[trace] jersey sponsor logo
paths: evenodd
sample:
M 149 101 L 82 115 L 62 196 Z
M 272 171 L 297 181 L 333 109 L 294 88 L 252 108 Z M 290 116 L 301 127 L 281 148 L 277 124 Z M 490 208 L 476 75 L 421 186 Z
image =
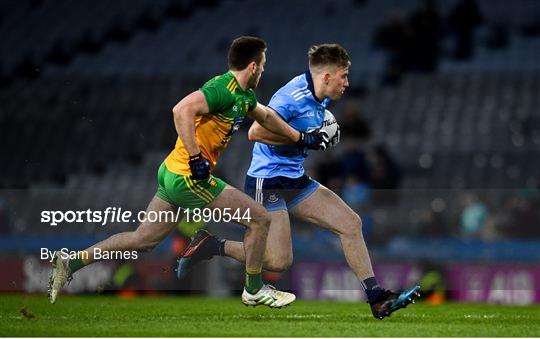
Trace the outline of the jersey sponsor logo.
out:
M 229 132 L 230 135 L 234 134 L 237 130 L 238 131 L 244 119 L 245 118 L 235 118 L 232 127 L 231 125 L 231 130 Z
M 230 140 L 233 134 L 237 132 L 235 131 L 238 131 L 244 119 L 244 117 L 237 117 L 235 118 L 234 118 L 233 122 L 229 131 L 224 137 L 220 144 L 224 145 L 227 144 Z

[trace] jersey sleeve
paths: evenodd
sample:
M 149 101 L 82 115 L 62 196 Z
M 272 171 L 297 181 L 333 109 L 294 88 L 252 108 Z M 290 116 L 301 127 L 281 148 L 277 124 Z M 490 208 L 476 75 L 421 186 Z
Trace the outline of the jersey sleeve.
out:
M 269 105 L 268 106 L 274 110 L 287 122 L 291 121 L 294 117 L 298 114 L 296 108 L 295 110 L 295 105 L 291 104 L 289 99 L 285 96 L 277 93 L 271 98 Z
M 210 113 L 214 113 L 223 111 L 234 103 L 234 99 L 232 95 L 229 91 L 224 85 L 217 83 L 213 83 L 209 84 L 206 84 L 199 89 L 204 95 L 207 102 Z
M 247 103 L 249 106 L 247 110 L 249 112 L 253 111 L 256 108 L 258 101 L 255 93 L 251 88 L 248 93 L 248 95 L 246 99 Z

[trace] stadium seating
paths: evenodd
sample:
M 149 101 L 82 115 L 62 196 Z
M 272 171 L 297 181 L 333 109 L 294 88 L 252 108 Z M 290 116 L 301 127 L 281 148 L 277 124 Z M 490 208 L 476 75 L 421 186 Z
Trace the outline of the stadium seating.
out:
M 91 206 L 97 209 L 112 201 L 132 209 L 142 209 L 155 188 L 155 169 L 177 138 L 171 122 L 171 109 L 177 100 L 213 75 L 226 70 L 225 54 L 231 37 L 246 34 L 260 35 L 269 42 L 268 63 L 258 94 L 261 101 L 266 102 L 275 89 L 306 68 L 306 50 L 312 44 L 337 41 L 347 48 L 352 57 L 351 90 L 365 87 L 368 93 L 359 100 L 364 116 L 372 125 L 374 141 L 385 143 L 403 169 L 405 190 L 452 189 L 537 188 L 540 138 L 539 96 L 540 90 L 540 39 L 520 34 L 520 25 L 531 21 L 539 10 L 537 1 L 478 0 L 485 22 L 477 33 L 476 53 L 471 59 L 455 61 L 443 55 L 437 74 L 408 74 L 397 87 L 383 87 L 378 83 L 385 66 L 385 53 L 372 45 L 372 34 L 394 8 L 409 13 L 419 6 L 417 2 L 392 0 L 362 2 L 344 1 L 318 4 L 305 0 L 289 1 L 285 12 L 271 0 L 260 0 L 250 14 L 249 25 L 242 20 L 245 13 L 236 9 L 246 1 L 221 1 L 211 10 L 202 8 L 179 20 L 169 17 L 170 1 L 62 1 L 51 2 L 4 2 L 0 3 L 2 42 L 3 55 L 1 70 L 11 72 L 24 60 L 45 65 L 35 79 L 20 79 L 0 90 L 0 137 L 2 141 L 0 188 L 34 188 L 14 204 L 37 214 L 42 207 L 36 204 L 44 200 L 70 202 L 75 207 Z M 399 229 L 404 220 L 418 226 L 418 215 L 438 197 L 446 206 L 448 224 L 454 221 L 461 208 L 453 195 L 446 193 L 439 195 L 401 196 L 399 206 L 391 213 L 375 209 L 373 213 L 385 220 L 378 240 Z M 219 174 L 233 185 L 242 187 L 243 179 L 237 171 L 248 167 L 251 143 L 247 142 L 245 126 L 236 136 L 221 160 Z M 510 43 L 500 50 L 484 47 L 487 24 L 502 22 L 509 28 Z M 75 53 L 78 43 L 88 37 L 103 44 L 95 53 Z M 13 222 L 13 232 L 43 232 L 43 228 L 23 217 L 23 222 Z M 159 29 L 136 29 L 145 13 L 160 17 Z M 51 62 L 47 57 L 59 45 L 71 56 L 65 63 Z M 490 206 L 498 206 L 505 197 L 495 192 L 484 193 Z M 114 29 L 130 31 L 126 41 L 110 38 Z M 450 11 L 453 2 L 439 1 L 439 9 L 444 16 Z M 42 192 L 44 188 L 64 189 L 72 193 L 58 195 Z M 451 35 L 444 35 L 442 45 L 450 43 Z M 336 104 L 333 109 L 339 119 L 341 105 Z M 91 193 L 78 196 L 75 192 L 90 189 Z M 92 226 L 82 226 L 86 232 L 93 232 Z M 314 169 L 317 158 L 307 168 Z

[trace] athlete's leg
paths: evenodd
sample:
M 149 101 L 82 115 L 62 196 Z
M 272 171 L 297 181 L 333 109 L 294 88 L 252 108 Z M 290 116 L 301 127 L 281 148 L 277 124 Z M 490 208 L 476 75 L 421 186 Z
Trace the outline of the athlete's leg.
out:
M 271 286 L 263 284 L 261 274 L 263 257 L 266 246 L 267 237 L 271 219 L 269 214 L 264 207 L 256 202 L 244 193 L 228 185 L 207 208 L 231 208 L 233 211 L 240 210 L 240 215 L 244 215 L 245 211 L 250 210 L 250 220 L 241 220 L 241 223 L 246 226 L 246 230 L 243 243 L 245 256 L 246 278 L 246 282 L 244 290 L 242 294 L 242 302 L 246 305 L 256 306 L 259 305 L 265 305 L 271 307 L 281 307 L 286 306 L 293 302 L 296 298 L 294 294 L 277 290 Z
M 340 237 L 343 250 L 346 260 L 348 264 L 360 281 L 374 276 L 368 250 L 362 235 L 362 223 L 360 217 L 340 198 L 333 192 L 322 185 L 320 185 L 314 193 L 310 196 L 291 209 L 290 213 L 297 217 L 332 231 Z
M 178 222 L 175 220 L 159 220 L 156 222 L 143 221 L 135 231 L 118 233 L 96 244 L 85 250 L 88 254 L 88 259 L 82 262 L 87 265 L 95 261 L 93 254 L 95 249 L 99 248 L 102 252 L 113 251 L 135 250 L 141 252 L 146 252 L 150 251 L 169 235 Z M 156 215 L 160 215 L 159 212 L 164 211 L 172 211 L 175 216 L 178 208 L 156 196 L 154 196 L 150 202 L 146 210 L 147 214 L 155 212 Z M 178 217 L 181 221 L 182 211 Z
M 287 306 L 295 300 L 294 294 L 277 290 L 269 285 L 265 285 L 262 280 L 262 262 L 266 244 L 271 219 L 270 215 L 263 206 L 257 203 L 246 194 L 230 186 L 226 186 L 224 190 L 205 208 L 214 209 L 222 209 L 227 208 L 232 210 L 234 215 L 237 210 L 242 217 L 249 210 L 250 219 L 240 219 L 239 223 L 245 226 L 246 230 L 243 243 L 239 243 L 242 247 L 237 248 L 240 257 L 243 249 L 243 256 L 245 259 L 246 277 L 246 281 L 242 297 L 242 302 L 246 305 L 256 306 L 259 305 L 265 305 L 271 307 L 280 307 Z M 189 245 L 179 261 L 179 277 L 183 276 L 182 272 L 188 271 L 188 267 L 191 260 L 197 251 L 210 236 L 206 231 L 200 230 Z
M 402 308 L 413 302 L 419 295 L 419 285 L 399 293 L 383 289 L 378 284 L 374 276 L 368 251 L 362 235 L 362 225 L 360 217 L 335 194 L 321 184 L 313 194 L 290 209 L 290 213 L 302 219 L 330 230 L 337 234 L 340 238 L 344 254 L 348 264 L 360 281 L 368 299 L 374 317 L 381 319 Z
M 269 229 L 263 261 L 263 268 L 270 271 L 279 272 L 284 271 L 291 266 L 293 259 L 290 224 L 288 212 L 286 210 L 270 211 L 271 219 L 271 223 Z M 224 246 L 224 254 L 237 260 L 242 262 L 246 261 L 242 242 L 226 240 Z
M 270 216 L 263 206 L 258 204 L 246 194 L 231 186 L 228 186 L 206 207 L 211 209 L 218 208 L 218 209 L 231 208 L 233 213 L 239 210 L 242 217 L 248 209 L 249 210 L 250 220 L 245 219 L 241 219 L 240 223 L 246 227 L 243 244 L 247 272 L 260 272 L 262 268 L 262 262 L 267 239 L 269 226 L 271 221 Z
M 51 303 L 55 303 L 57 296 L 61 289 L 71 277 L 74 272 L 83 267 L 96 261 L 94 257 L 94 249 L 99 248 L 102 253 L 112 251 L 149 251 L 162 241 L 174 228 L 177 222 L 173 220 L 158 220 L 158 222 L 150 222 L 146 221 L 142 222 L 136 230 L 131 232 L 125 232 L 116 234 L 100 242 L 85 250 L 86 255 L 81 256 L 81 259 L 68 260 L 61 257 L 60 252 L 56 252 L 56 257 L 53 263 L 53 269 L 50 279 L 48 289 L 48 296 Z M 154 195 L 147 208 L 147 216 L 149 212 L 157 212 L 158 216 L 160 211 L 171 211 L 176 212 L 176 207 Z M 179 218 L 183 217 L 180 212 Z

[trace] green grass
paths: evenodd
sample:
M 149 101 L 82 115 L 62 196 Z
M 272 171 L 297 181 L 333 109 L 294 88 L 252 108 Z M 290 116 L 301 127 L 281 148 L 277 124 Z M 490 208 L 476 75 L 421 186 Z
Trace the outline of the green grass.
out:
M 386 337 L 403 336 L 468 336 L 496 337 L 501 336 L 518 336 L 535 337 L 540 336 L 540 306 L 516 306 L 448 304 L 437 306 L 418 303 L 397 312 L 393 316 L 382 321 L 373 319 L 366 303 L 346 303 L 298 300 L 291 306 L 283 309 L 253 308 L 244 307 L 238 298 L 220 299 L 175 296 L 159 297 L 142 297 L 126 300 L 110 296 L 61 296 L 55 305 L 49 304 L 45 295 L 0 295 L 0 336 L 202 336 L 213 337 L 278 336 L 343 337 L 382 336 Z

